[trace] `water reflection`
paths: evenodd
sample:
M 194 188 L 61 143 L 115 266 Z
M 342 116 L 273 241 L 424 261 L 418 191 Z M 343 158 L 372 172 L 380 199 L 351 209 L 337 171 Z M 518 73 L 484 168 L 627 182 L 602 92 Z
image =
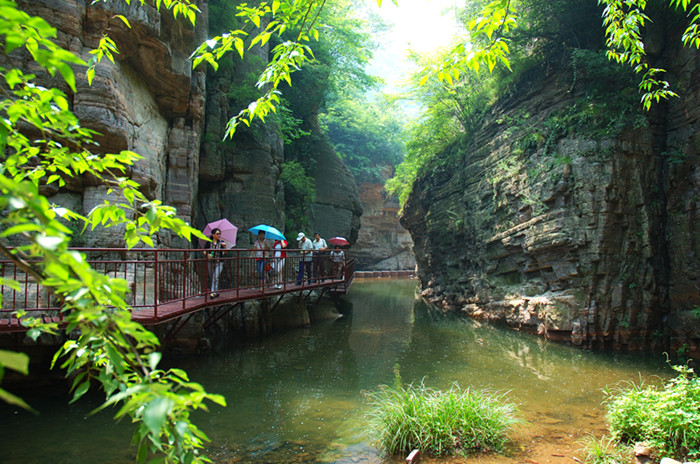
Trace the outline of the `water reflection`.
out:
M 361 392 L 392 383 L 396 364 L 405 383 L 423 381 L 429 386 L 443 388 L 453 383 L 504 392 L 519 405 L 529 423 L 523 440 L 538 436 L 555 437 L 577 430 L 599 430 L 601 422 L 600 388 L 623 379 L 634 380 L 667 373 L 660 358 L 650 360 L 642 357 L 583 352 L 577 349 L 547 343 L 538 338 L 463 319 L 436 315 L 414 299 L 414 281 L 355 282 L 341 309 L 344 317 L 241 346 L 237 344 L 207 356 L 175 359 L 170 362 L 186 369 L 193 380 L 203 383 L 208 391 L 224 394 L 230 406 L 194 416 L 196 421 L 212 440 L 208 453 L 217 463 L 297 463 L 401 462 L 401 458 L 380 460 L 367 433 L 366 405 Z M 87 403 L 68 409 L 64 400 L 42 402 L 43 417 L 35 418 L 26 413 L 5 414 L 0 422 L 0 433 L 13 438 L 11 458 L 4 463 L 57 462 L 55 456 L 66 456 L 66 462 L 132 462 L 127 423 L 115 426 L 107 415 L 82 420 L 93 404 Z M 66 417 L 78 418 L 76 426 L 66 426 Z M 41 446 L 49 440 L 52 446 Z

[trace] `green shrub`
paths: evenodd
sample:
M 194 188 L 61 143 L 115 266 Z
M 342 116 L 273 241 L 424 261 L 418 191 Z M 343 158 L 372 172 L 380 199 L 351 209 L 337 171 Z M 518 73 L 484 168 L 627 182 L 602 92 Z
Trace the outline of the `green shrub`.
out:
M 621 445 L 614 437 L 603 437 L 599 439 L 593 436 L 589 436 L 584 442 L 583 455 L 583 461 L 587 464 L 628 464 L 632 462 L 632 454 L 630 449 Z
M 382 451 L 389 454 L 407 453 L 414 449 L 419 449 L 425 453 L 437 456 L 447 454 L 466 454 L 470 452 L 491 450 L 502 451 L 509 438 L 507 434 L 513 424 L 517 422 L 515 405 L 503 401 L 503 396 L 470 389 L 462 389 L 456 383 L 447 391 L 433 390 L 422 383 L 417 386 L 410 385 L 406 387 L 385 387 L 368 395 L 373 407 L 370 415 Z
M 285 228 L 287 232 L 300 230 L 309 226 L 307 214 L 307 209 L 311 203 L 315 202 L 315 183 L 313 177 L 307 174 L 307 170 L 300 162 L 291 160 L 283 163 L 280 178 L 283 183 L 285 191 L 285 205 L 286 221 Z
M 700 380 L 690 367 L 676 366 L 673 369 L 680 373 L 676 378 L 671 380 L 661 389 L 651 386 L 629 384 L 625 387 L 606 391 L 606 409 L 611 431 L 615 439 L 629 443 L 644 441 L 659 451 L 660 457 L 673 457 L 677 459 L 700 459 Z

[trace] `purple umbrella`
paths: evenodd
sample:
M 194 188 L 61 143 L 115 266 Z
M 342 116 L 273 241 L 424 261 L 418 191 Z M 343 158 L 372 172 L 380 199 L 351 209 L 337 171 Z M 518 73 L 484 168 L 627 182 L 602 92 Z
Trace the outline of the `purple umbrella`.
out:
M 232 248 L 236 243 L 238 228 L 226 219 L 224 218 L 210 223 L 204 228 L 203 234 L 209 237 L 213 229 L 218 228 L 221 232 L 221 238 L 225 243 L 226 249 Z M 204 248 L 206 241 L 199 239 L 200 245 Z

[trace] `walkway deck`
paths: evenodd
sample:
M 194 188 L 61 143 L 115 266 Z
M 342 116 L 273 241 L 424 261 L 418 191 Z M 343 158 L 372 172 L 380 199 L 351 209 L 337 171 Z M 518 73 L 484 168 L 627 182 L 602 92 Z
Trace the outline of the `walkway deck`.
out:
M 220 259 L 221 273 L 218 297 L 212 299 L 210 290 L 212 263 L 205 258 L 202 250 L 161 249 L 80 249 L 94 268 L 112 277 L 125 279 L 131 288 L 128 303 L 132 306 L 132 319 L 148 326 L 174 320 L 205 309 L 270 298 L 280 299 L 285 295 L 295 293 L 301 298 L 304 292 L 320 289 L 334 295 L 346 293 L 354 279 L 354 260 L 350 259 L 333 275 L 327 257 L 319 257 L 312 265 L 325 279 L 307 280 L 298 285 L 296 281 L 298 265 L 301 257 L 291 249 L 283 263 L 270 254 L 264 258 L 265 262 L 281 268 L 282 272 L 264 271 L 266 281 L 264 286 L 260 286 L 259 269 L 260 262 L 253 258 L 250 250 L 230 250 Z M 6 286 L 0 286 L 3 298 L 3 306 L 0 310 L 0 332 L 22 332 L 27 330 L 14 315 L 16 311 L 23 310 L 36 317 L 40 317 L 46 322 L 62 323 L 61 311 L 54 298 L 31 278 L 17 269 L 12 261 L 0 260 L 0 276 L 19 281 L 22 288 L 18 291 Z

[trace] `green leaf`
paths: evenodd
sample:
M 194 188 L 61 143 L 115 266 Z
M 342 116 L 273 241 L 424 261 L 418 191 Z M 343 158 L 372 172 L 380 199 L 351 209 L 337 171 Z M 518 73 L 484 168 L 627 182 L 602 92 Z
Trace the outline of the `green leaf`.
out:
M 155 370 L 163 355 L 159 352 L 153 352 L 148 354 L 148 359 L 149 367 L 153 370 Z
M 127 27 L 127 28 L 131 28 L 130 24 L 126 17 L 125 17 L 122 15 L 115 15 L 114 18 L 116 18 L 122 21 Z
M 26 375 L 28 374 L 29 358 L 26 354 L 20 353 L 4 350 L 0 350 L 0 365 Z
M 139 444 L 137 455 L 137 462 L 140 463 L 146 462 L 145 461 L 148 455 L 148 442 L 146 441 L 141 441 Z
M 40 330 L 36 328 L 31 328 L 31 329 L 27 331 L 27 336 L 33 340 L 36 341 L 41 334 L 41 330 Z
M 0 277 L 0 286 L 7 286 L 16 291 L 20 291 L 21 290 L 21 286 L 19 282 L 13 279 L 11 279 L 4 277 Z
M 0 399 L 1 399 L 9 404 L 12 404 L 21 407 L 26 410 L 30 411 L 35 414 L 38 414 L 38 412 L 28 405 L 24 400 L 17 396 L 4 390 L 5 389 L 0 388 Z
M 77 387 L 69 404 L 72 404 L 82 397 L 89 389 L 90 385 L 90 383 L 89 379 L 83 382 Z
M 172 409 L 174 402 L 167 398 L 156 398 L 147 404 L 144 410 L 143 417 L 144 424 L 146 425 L 152 434 L 156 435 L 160 434 L 162 428 L 167 419 L 168 415 Z
M 73 92 L 76 92 L 76 84 L 75 75 L 73 69 L 67 64 L 62 62 L 56 63 L 56 67 L 64 79 L 67 84 Z

